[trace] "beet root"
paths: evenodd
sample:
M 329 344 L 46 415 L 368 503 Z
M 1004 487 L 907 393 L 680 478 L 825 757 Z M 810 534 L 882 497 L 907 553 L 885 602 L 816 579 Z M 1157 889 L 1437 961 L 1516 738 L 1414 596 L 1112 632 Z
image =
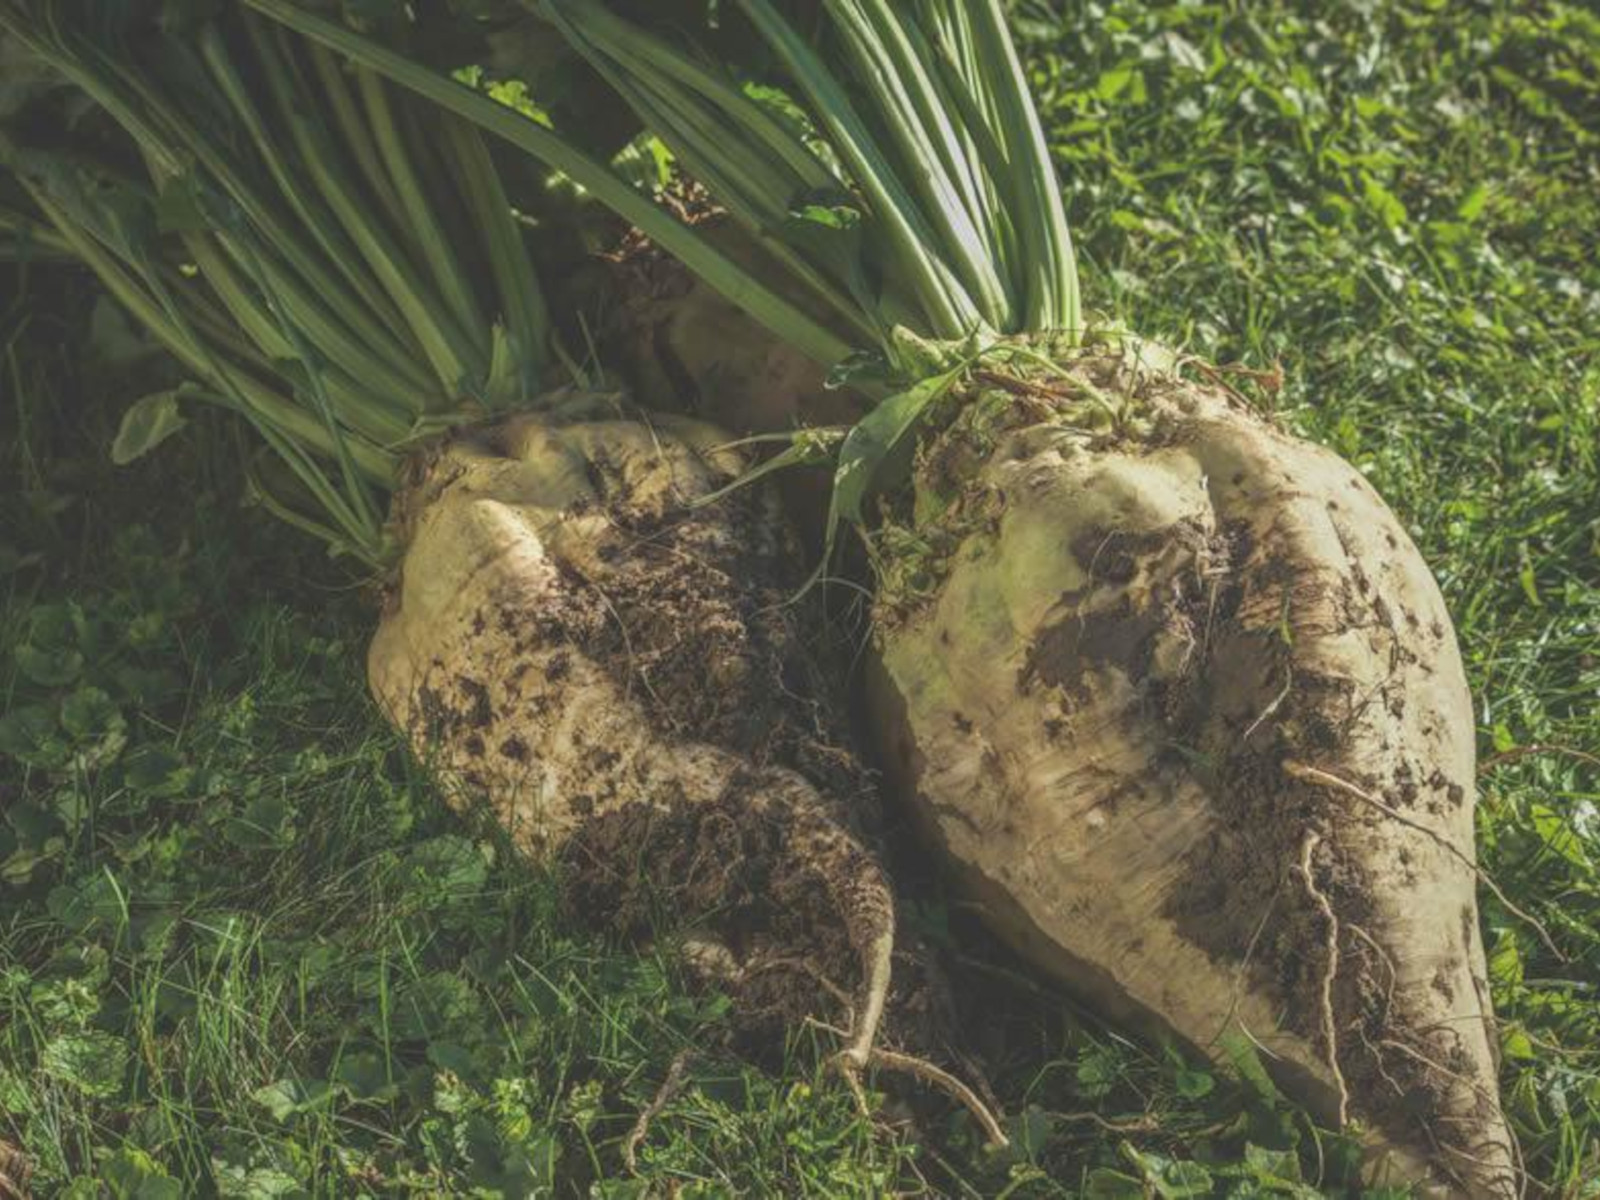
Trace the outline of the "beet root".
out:
M 406 549 L 400 576 L 368 655 L 370 685 L 380 705 L 459 805 L 484 804 L 522 853 L 562 865 L 569 901 L 594 925 L 644 934 L 659 911 L 685 918 L 712 912 L 750 978 L 755 962 L 799 961 L 818 976 L 856 985 L 845 1065 L 859 1066 L 869 1054 L 887 995 L 894 930 L 893 897 L 885 871 L 854 825 L 862 775 L 821 736 L 823 697 L 810 694 L 791 614 L 797 554 L 771 495 L 748 487 L 705 507 L 687 507 L 733 480 L 745 464 L 717 447 L 729 439 L 710 426 L 679 418 L 645 420 L 613 398 L 585 396 L 538 416 L 522 416 L 456 435 L 416 467 L 396 501 L 395 522 Z M 796 1021 L 816 1009 L 817 979 L 791 976 L 785 991 L 768 974 L 752 987 L 765 1014 Z
M 916 537 L 877 539 L 880 579 L 869 703 L 889 779 L 952 863 L 956 877 L 1010 943 L 1103 1011 L 1221 1060 L 1232 1037 L 1249 1038 L 1280 1085 L 1327 1123 L 1359 1123 L 1373 1181 L 1407 1181 L 1440 1195 L 1516 1195 L 1515 1149 L 1496 1096 L 1496 1044 L 1475 902 L 1473 718 L 1464 671 L 1441 593 L 1403 527 L 1361 475 L 1330 452 L 1291 437 L 1223 393 L 1088 355 L 1045 394 L 1025 403 L 971 404 L 924 448 L 917 467 Z

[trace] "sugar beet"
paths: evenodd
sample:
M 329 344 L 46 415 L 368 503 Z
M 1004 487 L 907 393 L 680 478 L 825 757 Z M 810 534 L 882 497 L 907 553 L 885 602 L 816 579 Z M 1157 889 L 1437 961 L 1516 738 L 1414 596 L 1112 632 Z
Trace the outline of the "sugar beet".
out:
M 584 917 L 627 933 L 644 933 L 657 909 L 681 918 L 718 913 L 747 985 L 769 1013 L 787 1002 L 764 974 L 801 965 L 840 981 L 859 980 L 847 1064 L 864 1063 L 885 1001 L 893 940 L 893 896 L 877 857 L 856 832 L 859 772 L 827 741 L 824 699 L 811 691 L 787 604 L 798 559 L 774 500 L 760 489 L 742 489 L 709 506 L 690 506 L 732 480 L 743 467 L 737 456 L 715 449 L 728 438 L 710 426 L 680 418 L 646 419 L 614 398 L 587 395 L 545 412 L 460 432 L 418 463 L 396 502 L 396 526 L 406 549 L 398 583 L 369 653 L 369 676 L 375 696 L 459 804 L 483 802 L 519 849 L 535 859 L 559 862 Z M 820 994 L 807 977 L 779 1016 L 798 1019 Z
M 1439 1194 L 1501 1197 L 1515 1194 L 1514 1150 L 1497 1101 L 1495 1036 L 1475 907 L 1473 719 L 1461 661 L 1442 595 L 1403 527 L 1360 473 L 1328 451 L 1292 437 L 1224 392 L 1090 354 L 1030 396 L 970 404 L 924 448 L 916 470 L 915 537 L 878 536 L 880 580 L 870 702 L 889 775 L 994 926 L 1025 954 L 1106 1012 L 1220 1058 L 1230 1035 L 1254 1042 L 1279 1082 L 1327 1122 L 1360 1121 L 1376 1178 L 1424 1183 Z

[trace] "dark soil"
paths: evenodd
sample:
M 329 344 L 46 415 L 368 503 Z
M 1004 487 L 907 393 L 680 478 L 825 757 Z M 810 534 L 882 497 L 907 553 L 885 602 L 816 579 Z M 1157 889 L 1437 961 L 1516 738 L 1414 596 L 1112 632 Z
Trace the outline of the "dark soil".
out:
M 598 554 L 607 565 L 603 585 L 603 621 L 588 621 L 567 638 L 596 661 L 609 664 L 618 680 L 648 693 L 647 710 L 660 733 L 719 746 L 749 759 L 754 767 L 781 766 L 793 768 L 849 809 L 856 824 L 876 824 L 875 791 L 851 745 L 843 710 L 843 672 L 836 658 L 839 649 L 813 600 L 794 601 L 803 579 L 800 552 L 764 490 L 741 488 L 705 512 L 646 513 L 620 505 L 612 507 L 613 528 Z M 596 594 L 588 580 L 573 578 L 575 594 Z
M 785 1035 L 809 1017 L 842 1024 L 841 1000 L 853 993 L 860 971 L 855 932 L 894 919 L 879 893 L 856 886 L 875 872 L 869 852 L 821 813 L 800 809 L 773 796 L 760 772 L 751 773 L 713 803 L 636 803 L 595 818 L 580 830 L 560 854 L 567 905 L 580 922 L 637 940 L 651 940 L 661 932 L 708 931 L 728 953 L 723 971 L 707 972 L 705 982 L 726 990 L 736 1001 L 731 1031 L 738 1051 L 765 1060 L 782 1051 Z

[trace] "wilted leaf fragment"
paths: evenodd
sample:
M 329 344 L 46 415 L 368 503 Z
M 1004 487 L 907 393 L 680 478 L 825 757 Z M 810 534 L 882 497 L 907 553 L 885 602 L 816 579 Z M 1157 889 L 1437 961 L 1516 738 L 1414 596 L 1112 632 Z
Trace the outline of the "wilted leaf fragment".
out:
M 177 390 L 168 390 L 145 396 L 134 402 L 124 414 L 111 449 L 112 460 L 118 466 L 126 465 L 147 454 L 187 424 L 179 409 Z

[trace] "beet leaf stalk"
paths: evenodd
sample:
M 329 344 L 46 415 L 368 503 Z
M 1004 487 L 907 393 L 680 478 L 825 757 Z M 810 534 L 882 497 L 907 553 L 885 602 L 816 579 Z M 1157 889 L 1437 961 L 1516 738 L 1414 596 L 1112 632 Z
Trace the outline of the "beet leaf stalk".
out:
M 1078 282 L 1071 238 L 1038 116 L 1026 99 L 1019 64 L 997 2 L 892 5 L 886 0 L 826 4 L 839 38 L 826 58 L 766 0 L 739 4 L 786 67 L 801 113 L 738 83 L 714 65 L 583 0 L 547 0 L 543 11 L 614 85 L 679 159 L 781 264 L 800 263 L 795 274 L 856 330 L 871 329 L 876 337 L 856 347 L 893 352 L 895 328 L 954 343 L 978 334 L 1080 333 Z
M 0 25 L 94 101 L 128 137 L 113 154 L 8 137 L 6 163 L 53 229 L 51 239 L 95 270 L 110 291 L 195 375 L 180 397 L 218 403 L 246 417 L 293 474 L 292 497 L 259 489 L 274 510 L 370 563 L 390 555 L 382 530 L 387 493 L 406 450 L 449 425 L 507 408 L 533 394 L 550 358 L 548 317 L 514 218 L 481 133 L 471 124 L 414 101 L 370 71 L 346 71 L 332 56 L 255 17 L 196 26 L 192 38 L 139 36 L 137 7 L 3 0 Z

